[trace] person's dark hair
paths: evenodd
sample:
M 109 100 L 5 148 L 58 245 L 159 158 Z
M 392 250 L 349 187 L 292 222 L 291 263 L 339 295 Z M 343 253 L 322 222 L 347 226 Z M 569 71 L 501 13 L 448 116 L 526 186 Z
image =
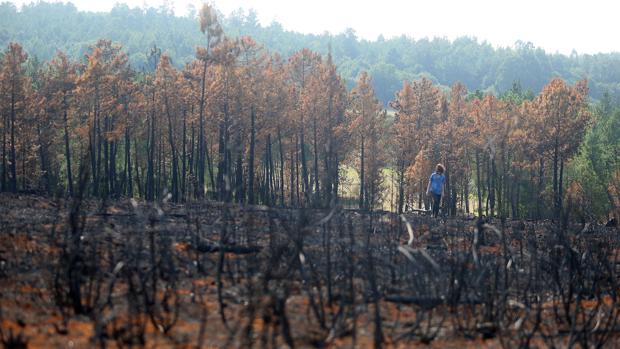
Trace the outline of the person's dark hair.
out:
M 444 170 L 444 166 L 441 164 L 437 164 L 436 168 L 436 172 L 440 174 L 443 174 Z

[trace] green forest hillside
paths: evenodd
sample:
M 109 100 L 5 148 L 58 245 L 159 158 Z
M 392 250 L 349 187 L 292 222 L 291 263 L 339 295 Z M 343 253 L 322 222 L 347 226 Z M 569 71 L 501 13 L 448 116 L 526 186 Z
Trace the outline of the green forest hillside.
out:
M 548 53 L 530 43 L 518 42 L 512 48 L 495 48 L 490 44 L 466 36 L 452 41 L 441 38 L 429 39 L 402 36 L 390 39 L 378 38 L 374 41 L 360 40 L 352 29 L 336 35 L 327 33 L 320 35 L 302 34 L 284 30 L 280 24 L 274 22 L 267 26 L 260 25 L 254 12 L 240 11 L 222 18 L 225 31 L 230 36 L 249 35 L 272 51 L 280 53 L 285 57 L 304 47 L 326 55 L 330 45 L 339 71 L 351 88 L 362 70 L 370 72 L 379 99 L 385 104 L 394 98 L 394 93 L 402 87 L 402 81 L 425 77 L 440 85 L 449 86 L 460 80 L 470 91 L 481 90 L 498 93 L 508 90 L 516 80 L 525 88 L 537 93 L 552 77 L 560 77 L 571 83 L 584 78 L 588 78 L 591 97 L 598 99 L 607 91 L 614 101 L 620 99 L 620 52 L 590 55 L 573 53 L 569 56 Z M 169 55 L 176 66 L 180 67 L 193 59 L 196 45 L 204 45 L 195 14 L 179 17 L 174 16 L 169 8 L 130 8 L 125 5 L 118 5 L 109 13 L 79 12 L 73 4 L 41 3 L 17 8 L 12 3 L 1 3 L 0 11 L 0 46 L 5 47 L 10 41 L 20 42 L 29 54 L 45 61 L 53 57 L 58 48 L 75 58 L 81 57 L 99 38 L 108 38 L 123 45 L 130 56 L 130 61 L 135 68 L 148 70 L 147 53 L 154 44 Z

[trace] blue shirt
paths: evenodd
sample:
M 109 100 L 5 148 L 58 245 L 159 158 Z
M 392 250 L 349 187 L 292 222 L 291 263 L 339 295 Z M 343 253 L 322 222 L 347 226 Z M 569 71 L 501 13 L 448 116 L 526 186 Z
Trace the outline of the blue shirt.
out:
M 431 184 L 431 186 L 430 191 L 435 194 L 440 195 L 442 194 L 442 189 L 445 182 L 445 175 L 434 172 L 430 177 L 429 180 Z

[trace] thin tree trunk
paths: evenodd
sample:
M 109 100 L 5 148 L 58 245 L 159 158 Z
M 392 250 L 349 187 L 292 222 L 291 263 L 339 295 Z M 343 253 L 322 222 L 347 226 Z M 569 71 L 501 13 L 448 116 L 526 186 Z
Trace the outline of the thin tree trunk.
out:
M 92 192 L 94 196 L 98 196 L 97 189 L 97 144 L 96 146 L 97 138 L 97 122 L 96 117 L 97 119 L 96 113 L 94 108 L 93 110 L 94 122 L 92 126 L 92 132 L 89 132 L 90 160 L 91 158 L 92 185 Z
M 201 84 L 201 95 L 199 111 L 199 117 L 198 162 L 198 169 L 197 174 L 198 178 L 197 183 L 197 197 L 201 200 L 204 196 L 205 170 L 205 136 L 204 132 L 205 124 L 204 116 L 205 102 L 206 82 L 207 64 L 206 58 L 204 61 Z
M 95 177 L 96 171 L 96 148 L 95 144 L 96 138 L 96 129 L 94 123 L 88 133 L 89 137 L 89 150 L 91 166 L 92 180 L 93 180 L 92 187 L 92 191 L 93 195 L 96 195 Z M 82 157 L 79 158 L 83 161 Z
M 295 145 L 296 149 L 295 154 L 295 162 L 296 184 L 295 189 L 296 193 L 297 207 L 301 207 L 300 186 L 302 185 L 300 182 L 300 171 L 299 166 L 300 162 L 299 155 L 299 140 L 296 135 Z
M 27 145 L 23 143 L 23 146 L 21 150 L 21 152 L 22 158 L 21 156 L 22 164 L 22 175 L 21 186 L 22 190 L 26 190 L 26 157 L 27 159 L 26 153 L 26 149 L 28 149 Z M 33 171 L 34 173 L 34 168 Z
M 427 211 L 429 208 L 429 198 L 427 197 L 422 193 L 426 190 L 424 190 L 424 180 L 420 179 L 417 187 L 421 189 L 418 192 L 418 209 L 422 209 L 422 205 L 424 204 L 424 207 Z
M 559 197 L 558 182 L 558 167 L 559 163 L 558 152 L 559 152 L 557 139 L 556 138 L 553 157 L 553 178 L 554 210 L 554 218 L 557 219 L 559 218 L 559 202 L 558 195 Z
M 138 191 L 138 196 L 144 198 L 146 193 L 146 189 L 142 184 L 141 176 L 140 171 L 141 170 L 140 161 L 138 154 L 138 148 L 137 143 L 139 142 L 134 142 L 134 156 L 136 164 L 135 168 L 136 170 L 136 180 Z
M 126 126 L 125 133 L 125 154 L 126 162 L 125 175 L 127 187 L 126 193 L 129 197 L 133 197 L 133 183 L 132 174 L 131 151 L 131 140 L 129 126 Z
M 277 131 L 278 133 L 279 150 L 280 164 L 280 207 L 284 207 L 285 203 L 284 184 L 284 165 L 285 167 L 284 158 L 284 152 L 280 127 L 279 126 Z
M 470 212 L 470 205 L 469 194 L 470 196 L 469 189 L 469 178 L 470 174 L 468 170 L 468 172 L 463 179 L 463 183 L 464 199 L 463 197 L 465 207 L 465 211 L 468 215 Z
M 321 199 L 320 195 L 319 178 L 318 157 L 318 153 L 317 124 L 316 115 L 313 119 L 313 134 L 314 168 L 314 196 L 313 200 L 315 206 L 319 205 Z
M 97 117 L 96 118 L 96 144 L 95 142 L 97 152 L 96 161 L 96 167 L 95 165 L 96 172 L 95 189 L 96 191 L 95 196 L 101 197 L 101 189 L 102 191 L 101 184 L 101 175 L 102 147 L 103 149 L 102 143 L 105 142 L 104 138 L 102 134 L 101 115 L 99 112 L 99 107 L 97 107 L 96 112 Z
M 306 153 L 305 148 L 305 136 L 303 127 L 303 115 L 302 117 L 301 123 L 300 140 L 301 162 L 302 179 L 303 183 L 302 190 L 304 194 L 304 207 L 309 201 L 309 196 L 310 192 L 309 183 L 309 175 L 307 165 Z
M 268 146 L 266 142 L 265 144 L 264 155 L 262 159 L 262 169 L 263 169 L 262 173 L 263 177 L 262 176 L 261 191 L 260 189 L 261 195 L 261 202 L 264 204 L 269 205 L 268 201 L 269 191 L 269 177 L 268 154 Z
M 496 170 L 495 159 L 491 158 L 488 162 L 488 171 L 489 169 L 488 176 L 488 185 L 490 216 L 490 217 L 494 217 L 496 213 L 495 211 L 496 197 L 495 199 Z
M 540 161 L 539 175 L 538 177 L 539 181 L 538 185 L 537 202 L 536 206 L 537 208 L 536 216 L 538 220 L 542 218 L 541 205 L 543 196 L 544 182 L 544 161 L 542 156 L 541 156 Z
M 65 157 L 66 161 L 67 179 L 67 184 L 70 198 L 71 196 L 72 198 L 74 194 L 73 185 L 71 159 L 68 127 L 67 108 L 65 104 L 63 113 L 64 129 Z
M 211 185 L 212 192 L 215 193 L 212 195 L 215 195 L 217 189 L 215 179 L 214 173 L 213 156 L 211 156 L 211 151 L 209 145 L 205 141 L 205 153 L 208 169 L 209 177 Z
M 270 176 L 269 177 L 270 194 L 271 192 L 270 199 L 270 205 L 274 207 L 276 200 L 276 191 L 275 168 L 273 158 L 273 149 L 271 139 L 271 134 L 268 134 L 267 140 L 268 144 L 268 162 Z
M 241 143 L 242 136 L 240 130 L 238 132 L 237 139 L 236 144 L 237 142 L 236 152 L 237 156 L 235 168 L 235 199 L 237 203 L 245 203 L 245 196 L 243 178 L 244 180 L 243 173 L 243 147 Z
M 561 220 L 559 221 L 563 221 L 563 188 L 563 180 L 564 164 L 564 160 L 562 156 L 560 158 L 560 162 L 559 179 L 558 186 L 557 209 L 558 215 L 557 217 Z
M 332 196 L 336 204 L 337 203 L 339 202 L 339 176 L 338 172 L 339 164 L 338 154 L 337 152 L 333 154 L 333 161 L 332 170 L 333 174 L 332 187 L 333 187 L 332 192 Z
M 290 185 L 289 189 L 290 193 L 290 205 L 291 207 L 295 207 L 295 163 L 296 143 L 295 146 L 291 147 L 290 158 Z
M 110 187 L 111 187 L 109 182 L 110 178 L 110 168 L 109 153 L 110 151 L 109 146 L 109 142 L 107 139 L 107 135 L 109 128 L 108 123 L 109 125 L 109 119 L 106 117 L 104 117 L 103 126 L 103 158 L 104 172 L 103 170 L 104 175 L 103 182 L 103 196 L 107 198 L 110 194 Z
M 248 172 L 248 200 L 250 205 L 254 205 L 255 203 L 254 183 L 255 179 L 255 170 L 254 166 L 255 158 L 255 118 L 254 105 L 251 108 L 251 128 L 250 147 L 249 151 Z
M 16 104 L 15 95 L 15 83 L 12 83 L 11 100 L 10 123 L 11 140 L 10 141 L 11 145 L 10 152 L 10 166 L 11 176 L 10 189 L 13 193 L 17 191 L 17 185 L 16 162 L 16 158 L 15 135 L 15 124 L 16 112 L 15 108 Z
M 189 173 L 189 177 L 191 180 L 190 184 L 193 183 L 195 187 L 192 187 L 194 193 L 194 195 L 196 191 L 195 186 L 196 185 L 194 175 L 194 153 L 195 135 L 195 131 L 194 122 L 192 121 L 190 125 L 191 131 L 190 141 L 189 148 L 190 149 L 188 163 Z M 191 189 L 188 189 L 188 192 L 191 193 Z
M 111 142 L 110 159 L 110 184 L 111 190 L 110 188 L 111 193 L 114 197 L 118 197 L 117 184 L 117 168 L 116 161 L 117 157 L 118 141 L 115 140 Z
M 482 186 L 481 182 L 480 173 L 480 157 L 479 150 L 476 150 L 476 185 L 477 189 L 478 209 L 478 217 L 482 217 L 482 199 L 481 186 Z
M 503 219 L 504 217 L 504 209 L 503 211 L 504 205 L 504 177 L 505 173 L 504 160 L 504 153 L 501 148 L 502 154 L 500 159 L 502 168 L 501 171 L 497 171 L 495 160 L 494 158 L 492 163 L 495 180 L 495 185 L 497 193 L 497 212 L 499 217 Z
M 219 155 L 218 163 L 217 186 L 218 199 L 221 201 L 224 201 L 224 184 L 225 160 L 225 155 L 224 132 L 224 124 L 220 122 L 219 131 L 219 145 L 218 149 Z
M 156 161 L 157 165 L 156 178 L 156 184 L 155 199 L 158 200 L 160 199 L 163 193 L 164 186 L 166 185 L 165 170 L 163 166 L 163 146 L 161 130 L 158 130 L 158 134 L 156 146 L 157 147 L 156 152 L 157 159 Z
M 398 185 L 399 185 L 398 192 L 398 214 L 402 214 L 403 213 L 404 201 L 404 160 L 399 158 L 398 162 L 399 166 L 398 164 L 399 169 L 398 170 L 399 174 Z
M 178 163 L 177 152 L 174 139 L 173 125 L 172 118 L 167 97 L 166 96 L 165 101 L 166 112 L 168 120 L 168 137 L 171 150 L 172 154 L 172 170 L 171 168 L 172 176 L 172 202 L 179 202 L 179 188 L 178 167 Z
M 3 119 L 3 135 L 2 158 L 2 170 L 1 191 L 7 191 L 7 138 L 7 131 L 9 127 L 8 117 L 6 114 Z
M 152 109 L 148 124 L 149 130 L 149 135 L 147 145 L 147 172 L 146 195 L 146 199 L 149 201 L 155 201 L 155 181 L 154 177 L 155 167 L 154 159 L 155 155 L 155 98 L 154 91 L 153 90 L 151 104 L 152 102 Z
M 510 198 L 511 205 L 512 217 L 513 219 L 517 219 L 519 215 L 518 208 L 518 197 L 519 185 L 520 175 L 517 171 L 519 170 L 512 168 L 515 173 L 511 182 L 512 182 L 511 187 L 511 200 Z
M 186 170 L 187 158 L 187 146 L 186 117 L 187 112 L 185 108 L 183 111 L 183 118 L 182 141 L 182 166 L 181 189 L 181 201 L 184 202 L 186 201 L 186 184 L 187 174 Z
M 364 191 L 365 187 L 364 178 L 365 173 L 364 172 L 365 170 L 364 165 L 364 136 L 361 136 L 360 157 L 360 181 L 359 202 L 359 209 L 365 209 L 364 200 Z

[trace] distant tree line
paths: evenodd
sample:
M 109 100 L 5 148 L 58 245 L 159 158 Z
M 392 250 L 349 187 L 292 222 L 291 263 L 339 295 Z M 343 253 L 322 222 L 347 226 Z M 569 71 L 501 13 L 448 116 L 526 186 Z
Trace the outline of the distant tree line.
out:
M 380 37 L 373 41 L 359 39 L 351 28 L 337 35 L 326 33 L 321 35 L 303 34 L 287 31 L 276 21 L 266 26 L 259 25 L 255 12 L 239 10 L 227 17 L 220 16 L 223 28 L 230 37 L 251 36 L 256 42 L 286 58 L 304 47 L 326 56 L 331 45 L 332 57 L 348 88 L 352 88 L 361 72 L 366 70 L 373 78 L 373 86 L 380 101 L 386 106 L 400 88 L 403 80 L 414 80 L 425 77 L 446 90 L 458 81 L 472 91 L 479 90 L 496 94 L 510 90 L 514 81 L 520 81 L 522 88 L 538 93 L 551 78 L 559 77 L 571 83 L 588 78 L 591 98 L 600 99 L 606 91 L 616 102 L 620 97 L 620 53 L 593 54 L 550 54 L 528 42 L 516 42 L 514 47 L 496 48 L 486 42 L 478 42 L 476 38 L 462 37 L 451 41 L 444 38 L 418 39 L 404 36 L 388 39 Z M 118 5 L 108 13 L 80 12 L 71 4 L 40 2 L 25 6 L 19 10 L 11 3 L 0 4 L 0 45 L 5 46 L 10 42 L 20 42 L 31 56 L 44 60 L 52 59 L 58 48 L 74 59 L 81 60 L 99 38 L 107 38 L 122 45 L 133 68 L 137 70 L 154 68 L 148 60 L 148 50 L 156 44 L 169 57 L 173 65 L 180 68 L 194 59 L 195 46 L 201 45 L 202 38 L 194 28 L 198 11 L 193 9 L 184 17 L 175 17 L 170 8 L 130 8 L 126 5 Z
M 393 170 L 398 212 L 428 205 L 424 193 L 429 173 L 438 161 L 447 167 L 446 210 L 451 214 L 466 212 L 504 217 L 565 217 L 576 214 L 585 219 L 618 212 L 620 188 L 619 137 L 617 132 L 620 114 L 607 94 L 595 108 L 589 106 L 587 81 L 581 80 L 572 85 L 557 77 L 546 84 L 538 95 L 526 91 L 517 83 L 500 96 L 469 91 L 459 82 L 446 91 L 428 78 L 405 80 L 389 104 L 394 113 L 388 113 L 377 97 L 370 74 L 362 72 L 350 92 L 329 51 L 326 56 L 304 48 L 285 59 L 246 36 L 235 38 L 226 36 L 214 9 L 205 5 L 198 15 L 202 40 L 190 62 L 177 69 L 170 57 L 155 45 L 147 52 L 145 69 L 134 68 L 126 51 L 109 40 L 100 40 L 88 49 L 83 60 L 75 61 L 61 51 L 45 64 L 29 57 L 19 43 L 10 43 L 2 54 L 0 69 L 1 160 L 0 183 L 2 191 L 34 190 L 61 195 L 85 194 L 101 198 L 137 197 L 149 200 L 170 200 L 177 202 L 209 199 L 227 202 L 297 207 L 328 207 L 342 199 L 346 168 L 355 168 L 358 178 L 357 204 L 362 209 L 379 209 L 391 183 L 382 170 Z

